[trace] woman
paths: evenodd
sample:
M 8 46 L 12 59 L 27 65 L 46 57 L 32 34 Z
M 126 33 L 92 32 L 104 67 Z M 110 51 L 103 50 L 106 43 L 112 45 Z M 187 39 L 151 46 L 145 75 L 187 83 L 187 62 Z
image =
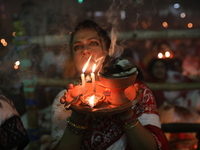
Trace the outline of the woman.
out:
M 66 90 L 61 91 L 55 99 L 52 108 L 53 117 L 52 120 L 52 142 L 51 146 L 53 150 L 74 149 L 108 149 L 106 150 L 117 149 L 124 150 L 122 149 L 149 150 L 153 150 L 164 149 L 169 150 L 170 148 L 165 136 L 160 128 L 160 124 L 155 102 L 150 90 L 143 83 L 139 83 L 139 88 L 143 89 L 143 99 L 138 103 L 137 107 L 131 108 L 119 114 L 102 116 L 91 116 L 83 114 L 70 110 L 65 110 L 63 106 L 60 102 L 60 98 L 65 94 Z M 97 59 L 105 56 L 108 52 L 111 42 L 109 37 L 105 30 L 102 29 L 99 25 L 94 22 L 87 20 L 78 24 L 71 36 L 70 46 L 76 70 L 81 73 L 83 66 L 92 54 L 91 62 L 93 62 Z M 91 68 L 89 68 L 89 72 L 91 72 Z

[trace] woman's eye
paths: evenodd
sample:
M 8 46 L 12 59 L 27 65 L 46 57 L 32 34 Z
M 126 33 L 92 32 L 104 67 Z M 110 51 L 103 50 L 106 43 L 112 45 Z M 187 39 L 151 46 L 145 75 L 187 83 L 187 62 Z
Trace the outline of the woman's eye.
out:
M 99 43 L 95 41 L 91 41 L 93 42 L 90 42 L 90 46 L 98 46 L 99 44 Z
M 77 50 L 82 49 L 83 46 L 81 45 L 78 45 L 74 46 L 74 48 L 75 52 Z

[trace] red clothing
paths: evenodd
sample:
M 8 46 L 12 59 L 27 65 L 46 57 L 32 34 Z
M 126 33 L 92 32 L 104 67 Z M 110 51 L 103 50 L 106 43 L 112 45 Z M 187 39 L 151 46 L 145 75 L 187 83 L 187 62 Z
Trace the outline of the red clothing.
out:
M 103 116 L 97 117 L 91 116 L 88 120 L 89 129 L 86 131 L 83 138 L 82 147 L 83 150 L 88 149 L 106 149 L 111 145 L 117 141 L 123 134 L 123 128 L 120 120 L 117 115 L 111 115 L 107 116 Z M 145 113 L 148 114 L 157 114 L 157 108 L 154 97 L 149 89 L 144 83 L 138 81 L 136 82 L 139 86 L 139 89 L 142 90 L 142 96 L 140 101 L 135 105 L 132 108 L 137 117 L 141 117 L 140 116 Z M 166 138 L 164 133 L 160 128 L 153 125 L 145 125 L 145 129 L 146 127 L 152 134 L 157 142 L 159 149 L 160 150 L 170 150 L 170 146 L 167 139 Z M 126 148 L 127 149 L 129 149 L 128 144 Z

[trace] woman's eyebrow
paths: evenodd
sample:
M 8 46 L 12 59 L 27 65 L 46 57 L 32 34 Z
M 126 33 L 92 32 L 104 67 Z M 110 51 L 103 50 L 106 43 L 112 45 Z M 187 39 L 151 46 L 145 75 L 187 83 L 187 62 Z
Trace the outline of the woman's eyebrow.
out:
M 96 40 L 100 41 L 100 38 L 96 37 L 93 37 L 86 39 L 90 41 L 91 40 Z
M 90 39 L 89 37 L 89 41 L 91 39 L 95 39 L 100 40 L 100 38 L 98 37 L 91 37 Z
M 81 41 L 77 41 L 73 42 L 73 45 L 79 43 L 81 43 Z

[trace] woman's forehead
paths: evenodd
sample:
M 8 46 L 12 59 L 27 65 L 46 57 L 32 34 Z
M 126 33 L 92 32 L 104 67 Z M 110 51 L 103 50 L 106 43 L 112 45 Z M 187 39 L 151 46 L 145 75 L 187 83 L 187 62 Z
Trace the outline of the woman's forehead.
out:
M 82 29 L 78 31 L 75 33 L 73 41 L 84 39 L 93 38 L 99 38 L 98 34 L 95 30 L 91 29 L 89 29 L 85 28 L 87 29 Z
M 154 66 L 165 66 L 165 65 L 162 61 L 158 61 L 154 63 Z

